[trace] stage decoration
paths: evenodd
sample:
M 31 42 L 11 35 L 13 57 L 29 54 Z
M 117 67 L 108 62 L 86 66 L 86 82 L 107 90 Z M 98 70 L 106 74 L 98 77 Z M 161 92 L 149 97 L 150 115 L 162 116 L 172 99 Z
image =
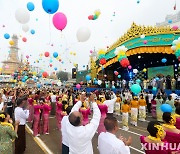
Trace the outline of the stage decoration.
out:
M 94 13 L 94 15 L 89 15 L 88 18 L 90 20 L 94 20 L 98 19 L 101 13 L 100 10 L 95 10 Z
M 179 38 L 173 41 L 172 44 L 171 49 L 175 51 L 175 55 L 179 62 L 180 60 L 180 36 Z
M 106 60 L 105 57 L 106 51 L 102 49 L 101 48 L 98 52 L 98 55 L 99 63 L 102 65 L 106 64 Z
M 121 66 L 125 68 L 129 66 L 130 64 L 130 63 L 126 55 L 126 51 L 128 50 L 125 46 L 121 46 L 117 48 L 116 48 L 115 52 L 114 52 L 116 56 L 117 54 L 118 61 L 120 62 Z

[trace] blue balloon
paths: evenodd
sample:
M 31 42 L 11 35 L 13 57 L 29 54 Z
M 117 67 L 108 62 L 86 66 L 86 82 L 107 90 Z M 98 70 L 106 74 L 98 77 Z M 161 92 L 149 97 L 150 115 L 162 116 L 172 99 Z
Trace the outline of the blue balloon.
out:
M 26 79 L 24 78 L 23 77 L 22 82 L 26 82 Z
M 115 89 L 115 86 L 112 86 L 112 89 Z
M 28 78 L 28 76 L 24 76 L 24 79 L 27 80 Z
M 172 107 L 168 104 L 162 104 L 160 108 L 162 112 L 172 112 Z
M 55 67 L 54 69 L 56 72 L 57 68 L 57 67 Z
M 54 62 L 52 61 L 54 60 L 50 59 L 50 63 Z
M 136 83 L 140 84 L 141 80 L 139 78 L 138 80 L 137 78 Z
M 159 78 L 158 77 L 154 78 L 157 80 L 155 81 L 159 81 Z
M 172 24 L 172 20 L 168 20 L 169 25 L 171 22 Z
M 7 33 L 5 33 L 4 36 L 5 39 L 9 39 L 10 37 L 11 36 Z
M 118 75 L 118 78 L 121 78 L 121 75 Z
M 32 29 L 30 32 L 32 33 L 30 34 L 35 34 L 35 30 Z
M 96 84 L 97 86 L 98 82 L 97 79 L 96 81 L 95 79 L 94 84 Z
M 86 79 L 87 81 L 91 80 L 91 76 L 90 75 L 86 75 Z
M 102 70 L 104 70 L 104 67 L 102 65 Z
M 82 66 L 85 67 L 85 65 Z
M 157 91 L 157 87 L 153 87 L 152 89 L 153 91 Z
M 166 63 L 167 61 L 166 57 L 165 59 L 164 57 L 161 61 L 162 63 Z
M 56 52 L 54 52 L 53 55 L 54 58 L 57 58 L 58 57 L 58 53 Z
M 47 12 L 49 14 L 53 14 L 58 10 L 59 6 L 59 0 L 42 0 L 42 6 L 45 12 Z
M 137 95 L 138 94 L 141 92 L 141 86 L 138 84 L 133 84 L 130 88 L 130 89 L 133 93 Z
M 27 4 L 27 8 L 29 11 L 33 11 L 35 7 L 33 3 L 32 2 L 28 2 Z
M 39 82 L 37 85 L 37 88 L 41 88 L 41 84 Z

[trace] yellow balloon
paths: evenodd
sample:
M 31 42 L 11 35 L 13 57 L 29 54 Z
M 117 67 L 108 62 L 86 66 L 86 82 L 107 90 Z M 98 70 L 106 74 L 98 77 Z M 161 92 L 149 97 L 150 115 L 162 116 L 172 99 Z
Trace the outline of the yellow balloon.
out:
M 71 56 L 73 52 L 70 52 L 70 54 Z
M 148 70 L 145 68 L 144 67 L 143 72 L 146 72 Z
M 11 46 L 15 44 L 13 40 L 10 40 L 9 43 Z
M 0 68 L 0 71 L 2 71 L 2 68 Z
M 76 53 L 74 51 L 73 55 L 76 56 Z
M 176 49 L 179 49 L 180 48 L 180 44 L 179 42 L 176 46 Z
M 99 16 L 101 14 L 100 10 L 95 10 L 94 12 L 96 16 Z
M 17 81 L 18 80 L 14 80 L 15 84 Z

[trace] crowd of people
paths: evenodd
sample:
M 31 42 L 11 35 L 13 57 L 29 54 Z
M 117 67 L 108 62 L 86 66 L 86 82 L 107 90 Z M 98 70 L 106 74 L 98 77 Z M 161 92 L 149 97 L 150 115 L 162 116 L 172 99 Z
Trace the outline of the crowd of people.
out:
M 92 139 L 97 130 L 98 133 L 98 149 L 101 154 L 109 154 L 130 153 L 129 147 L 132 142 L 132 137 L 126 138 L 122 136 L 116 137 L 116 134 L 119 129 L 118 122 L 116 117 L 122 117 L 122 129 L 126 131 L 129 129 L 128 123 L 130 118 L 130 124 L 136 127 L 138 123 L 146 120 L 146 116 L 148 113 L 158 120 L 149 123 L 147 129 L 150 135 L 146 137 L 142 135 L 140 139 L 143 144 L 162 143 L 180 143 L 180 103 L 177 95 L 174 91 L 168 96 L 163 90 L 159 90 L 155 96 L 149 90 L 148 92 L 142 91 L 139 95 L 135 95 L 128 89 L 114 93 L 113 91 L 102 90 L 100 91 L 96 90 L 92 92 L 88 93 L 85 91 L 75 91 L 72 89 L 56 89 L 50 88 L 48 89 L 44 88 L 40 89 L 24 88 L 7 88 L 1 90 L 0 97 L 0 143 L 0 153 L 12 153 L 13 149 L 12 148 L 13 141 L 15 138 L 15 153 L 18 154 L 24 153 L 26 146 L 25 126 L 27 120 L 31 126 L 32 124 L 33 134 L 35 138 L 41 135 L 47 135 L 50 133 L 49 126 L 49 116 L 52 115 L 56 117 L 57 127 L 62 134 L 62 154 L 93 154 Z M 161 110 L 161 105 L 165 103 L 168 104 L 173 108 L 171 113 L 167 112 L 163 113 Z M 172 139 L 173 134 L 177 135 L 176 139 Z M 152 152 L 148 147 L 145 151 Z M 169 151 L 172 152 L 171 148 L 168 148 Z M 172 151 L 177 152 L 177 148 Z

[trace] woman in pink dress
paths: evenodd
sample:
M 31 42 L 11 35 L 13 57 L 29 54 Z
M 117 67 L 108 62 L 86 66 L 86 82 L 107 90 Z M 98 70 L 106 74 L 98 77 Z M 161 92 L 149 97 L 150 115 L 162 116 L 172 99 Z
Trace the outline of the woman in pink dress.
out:
M 34 111 L 33 103 L 34 101 L 31 95 L 30 95 L 27 101 L 28 101 L 29 107 L 29 115 L 28 122 L 30 122 L 31 123 L 33 119 L 33 115 Z
M 86 108 L 82 106 L 79 111 L 82 113 L 83 117 L 83 124 L 84 126 L 89 123 L 89 117 L 88 117 L 90 113 L 90 108 L 88 108 L 90 107 Z
M 40 115 L 42 107 L 37 100 L 37 104 L 34 104 L 34 113 L 33 128 L 33 135 L 36 136 L 40 136 Z
M 61 101 L 62 100 L 60 100 L 56 102 L 56 114 L 57 126 L 60 131 L 61 128 L 61 122 L 62 118 L 61 114 L 63 105 Z
M 49 100 L 45 100 L 45 101 L 43 105 L 43 134 L 44 134 L 48 135 L 49 133 L 49 116 L 51 109 L 50 101 Z
M 101 104 L 98 104 L 99 110 L 100 108 L 101 116 L 100 122 L 98 128 L 97 132 L 98 130 L 98 135 L 102 132 L 106 132 L 106 130 L 104 124 L 104 119 L 106 118 L 106 114 L 108 110 L 107 105 L 106 105 L 102 103 L 103 104 L 99 103 Z

